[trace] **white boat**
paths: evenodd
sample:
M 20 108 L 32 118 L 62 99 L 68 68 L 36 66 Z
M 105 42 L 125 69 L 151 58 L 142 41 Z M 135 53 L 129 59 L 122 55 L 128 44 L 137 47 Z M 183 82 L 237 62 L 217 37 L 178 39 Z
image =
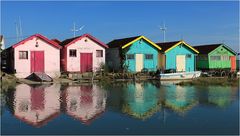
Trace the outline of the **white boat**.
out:
M 196 71 L 192 72 L 184 72 L 170 73 L 160 74 L 160 80 L 183 80 L 192 79 L 200 77 L 201 73 L 201 71 Z

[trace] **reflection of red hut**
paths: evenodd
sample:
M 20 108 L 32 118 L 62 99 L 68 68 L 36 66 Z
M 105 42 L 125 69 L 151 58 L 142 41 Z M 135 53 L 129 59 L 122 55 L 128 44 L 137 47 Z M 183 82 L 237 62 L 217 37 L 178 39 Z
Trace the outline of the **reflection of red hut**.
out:
M 106 103 L 106 97 L 105 92 L 96 86 L 88 85 L 84 85 L 82 86 L 70 86 L 65 89 L 63 96 L 65 111 L 66 113 L 74 118 L 79 120 L 86 124 L 90 124 L 90 122 L 96 118 L 101 114 L 104 112 Z
M 60 98 L 60 94 L 59 89 L 60 91 L 60 86 L 55 85 L 49 86 L 45 86 L 31 87 L 27 85 L 23 84 L 19 84 L 21 85 L 16 86 L 16 88 L 14 100 L 15 105 L 13 109 L 14 109 L 13 113 L 15 117 L 31 125 L 36 127 L 40 127 L 48 122 L 57 116 L 60 112 L 60 104 L 59 100 Z

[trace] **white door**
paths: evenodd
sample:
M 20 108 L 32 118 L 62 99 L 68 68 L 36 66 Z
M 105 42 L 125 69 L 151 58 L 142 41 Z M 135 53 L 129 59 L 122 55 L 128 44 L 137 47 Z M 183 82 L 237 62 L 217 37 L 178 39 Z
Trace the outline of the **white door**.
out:
M 136 54 L 136 72 L 140 72 L 143 68 L 143 54 Z
M 185 55 L 177 55 L 176 58 L 176 71 L 179 71 L 177 72 L 181 71 L 185 71 Z

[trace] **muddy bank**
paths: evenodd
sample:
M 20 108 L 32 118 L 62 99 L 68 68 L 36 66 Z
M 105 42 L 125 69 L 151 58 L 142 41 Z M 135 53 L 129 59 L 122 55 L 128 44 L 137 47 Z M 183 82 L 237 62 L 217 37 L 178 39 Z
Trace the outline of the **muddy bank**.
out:
M 139 74 L 121 73 L 115 73 L 113 74 L 111 73 L 99 76 L 95 76 L 93 79 L 91 76 L 86 76 L 82 78 L 78 79 L 71 79 L 67 77 L 62 77 L 55 79 L 54 78 L 52 82 L 39 82 L 33 81 L 26 79 L 19 79 L 12 75 L 7 75 L 9 74 L 2 73 L 1 76 L 1 91 L 8 90 L 9 88 L 13 88 L 18 84 L 23 84 L 21 83 L 28 84 L 50 84 L 54 83 L 65 84 L 74 83 L 78 84 L 85 83 L 98 83 L 104 85 L 122 82 L 137 81 L 139 82 L 144 81 L 155 81 L 160 82 L 160 80 L 150 75 L 143 74 Z M 239 82 L 239 78 L 230 79 L 226 77 L 201 77 L 196 79 L 183 81 L 167 81 L 172 83 L 173 84 L 183 86 L 191 86 L 195 85 L 204 86 L 214 85 L 227 86 L 239 86 L 240 80 Z
M 239 78 L 229 79 L 231 78 L 225 77 L 201 77 L 199 78 L 187 81 L 183 81 L 178 83 L 176 83 L 176 85 L 185 86 L 199 85 L 204 86 L 214 85 L 227 86 L 239 86 L 240 82 Z

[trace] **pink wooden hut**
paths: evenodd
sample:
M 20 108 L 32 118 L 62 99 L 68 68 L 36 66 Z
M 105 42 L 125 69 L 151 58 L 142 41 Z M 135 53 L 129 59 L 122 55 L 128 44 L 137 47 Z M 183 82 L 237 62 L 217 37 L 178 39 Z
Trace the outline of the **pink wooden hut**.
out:
M 42 35 L 38 34 L 35 34 L 25 39 L 6 49 L 8 61 L 7 68 L 8 66 L 8 70 L 15 73 L 16 77 L 21 78 L 25 78 L 29 76 L 31 74 L 36 72 L 40 73 L 44 73 L 53 78 L 55 77 L 59 77 L 60 75 L 60 49 L 62 48 L 58 43 L 51 40 L 50 40 Z
M 105 49 L 109 47 L 108 46 L 94 37 L 89 34 L 84 34 L 84 35 L 76 37 L 62 41 L 60 45 L 64 47 L 62 48 L 61 53 L 61 67 L 63 71 L 68 72 L 80 72 L 82 73 L 87 72 L 91 72 L 99 69 L 100 65 L 105 63 Z

